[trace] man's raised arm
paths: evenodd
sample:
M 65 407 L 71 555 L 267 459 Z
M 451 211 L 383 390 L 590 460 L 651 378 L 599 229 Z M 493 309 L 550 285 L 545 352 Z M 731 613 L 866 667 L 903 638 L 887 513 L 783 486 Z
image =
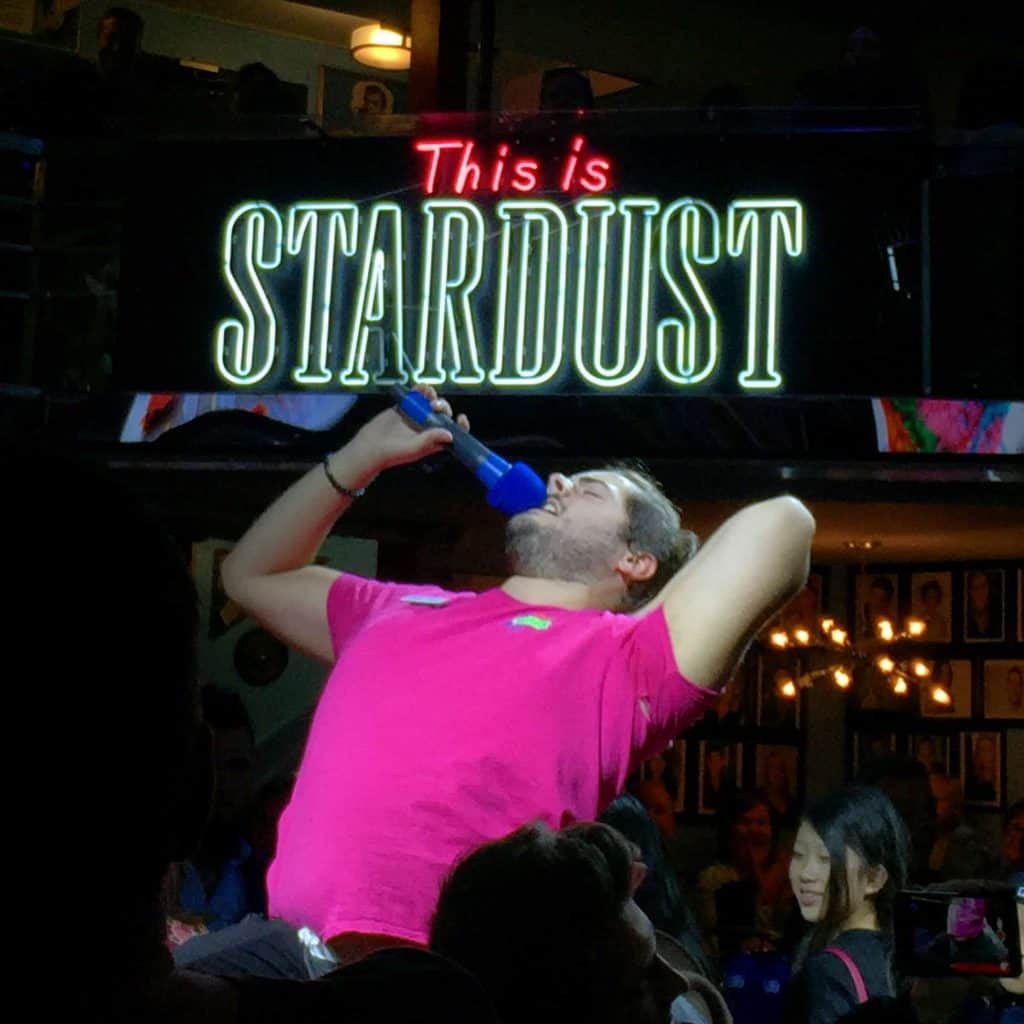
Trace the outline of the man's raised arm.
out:
M 353 501 L 335 486 L 354 492 L 368 485 L 377 474 L 389 467 L 418 460 L 440 450 L 452 441 L 448 431 L 436 429 L 419 431 L 391 407 L 367 423 L 348 444 L 329 457 L 326 468 L 319 464 L 283 493 L 252 525 L 222 564 L 222 579 L 226 593 L 266 628 L 288 644 L 330 664 L 334 658 L 326 611 L 327 594 L 338 572 L 310 564 L 337 519 Z M 418 388 L 432 400 L 434 408 L 450 416 L 451 408 L 431 387 Z M 461 416 L 458 422 L 468 430 L 468 422 Z
M 663 606 L 677 665 L 682 675 L 697 686 L 714 687 L 728 681 L 757 631 L 806 584 L 815 525 L 814 517 L 799 500 L 785 495 L 749 506 L 727 519 L 692 560 L 671 579 L 651 607 Z

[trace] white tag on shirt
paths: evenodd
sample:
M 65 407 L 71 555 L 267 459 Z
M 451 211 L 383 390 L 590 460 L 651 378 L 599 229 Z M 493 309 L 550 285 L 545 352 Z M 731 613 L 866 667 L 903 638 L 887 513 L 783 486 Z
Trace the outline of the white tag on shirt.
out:
M 438 607 L 448 605 L 448 598 L 439 595 L 419 594 L 412 594 L 401 597 L 402 602 L 411 604 Z

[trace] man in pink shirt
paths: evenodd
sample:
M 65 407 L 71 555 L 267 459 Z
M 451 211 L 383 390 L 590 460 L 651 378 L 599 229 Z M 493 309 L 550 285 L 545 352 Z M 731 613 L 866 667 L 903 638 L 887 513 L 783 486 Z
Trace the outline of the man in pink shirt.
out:
M 655 482 L 630 470 L 610 469 L 550 478 L 548 503 L 509 520 L 506 544 L 513 573 L 501 587 L 478 595 L 366 580 L 310 564 L 337 518 L 380 471 L 436 453 L 452 440 L 445 429 L 419 430 L 391 408 L 367 423 L 348 444 L 290 488 L 256 521 L 222 565 L 227 593 L 282 639 L 334 666 L 315 716 L 293 797 L 281 820 L 277 856 L 268 876 L 271 913 L 321 936 L 343 962 L 396 942 L 425 944 L 441 882 L 459 857 L 529 821 L 541 819 L 553 827 L 595 818 L 621 789 L 628 774 L 711 707 L 757 630 L 805 584 L 814 523 L 804 506 L 788 496 L 752 505 L 730 518 L 692 559 L 695 541 Z M 430 388 L 422 389 L 437 409 L 451 416 L 451 408 Z M 415 761 L 394 759 L 395 749 L 415 751 Z

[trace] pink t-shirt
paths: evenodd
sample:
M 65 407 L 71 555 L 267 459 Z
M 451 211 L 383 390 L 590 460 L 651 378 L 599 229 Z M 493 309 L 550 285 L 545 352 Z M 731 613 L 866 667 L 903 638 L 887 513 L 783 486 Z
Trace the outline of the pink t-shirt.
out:
M 425 943 L 442 880 L 460 856 L 537 818 L 556 828 L 578 820 L 593 820 L 621 790 L 628 774 L 712 706 L 719 694 L 695 687 L 678 674 L 662 610 L 638 617 L 594 610 L 575 611 L 522 604 L 498 588 L 481 594 L 452 593 L 433 587 L 383 583 L 344 573 L 331 588 L 326 609 L 337 660 L 316 711 L 292 799 L 280 820 L 277 855 L 268 873 L 270 913 L 327 938 L 349 931 L 387 934 Z

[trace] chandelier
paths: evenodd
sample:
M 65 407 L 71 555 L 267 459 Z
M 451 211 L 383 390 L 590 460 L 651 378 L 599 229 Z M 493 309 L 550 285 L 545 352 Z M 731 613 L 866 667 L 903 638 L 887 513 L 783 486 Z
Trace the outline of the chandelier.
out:
M 799 624 L 790 629 L 772 627 L 768 639 L 769 645 L 776 650 L 799 649 L 818 652 L 817 665 L 799 675 L 780 678 L 777 693 L 785 699 L 795 699 L 802 688 L 808 688 L 821 679 L 830 679 L 839 690 L 846 691 L 851 686 L 857 666 L 871 666 L 883 674 L 895 695 L 905 698 L 913 685 L 928 688 L 928 695 L 935 704 L 948 707 L 952 704 L 952 695 L 943 684 L 933 679 L 930 664 L 914 653 L 913 646 L 923 641 L 928 625 L 921 619 L 909 618 L 900 632 L 890 618 L 875 621 L 875 636 L 859 644 L 853 642 L 849 631 L 830 616 L 821 616 L 815 629 Z

